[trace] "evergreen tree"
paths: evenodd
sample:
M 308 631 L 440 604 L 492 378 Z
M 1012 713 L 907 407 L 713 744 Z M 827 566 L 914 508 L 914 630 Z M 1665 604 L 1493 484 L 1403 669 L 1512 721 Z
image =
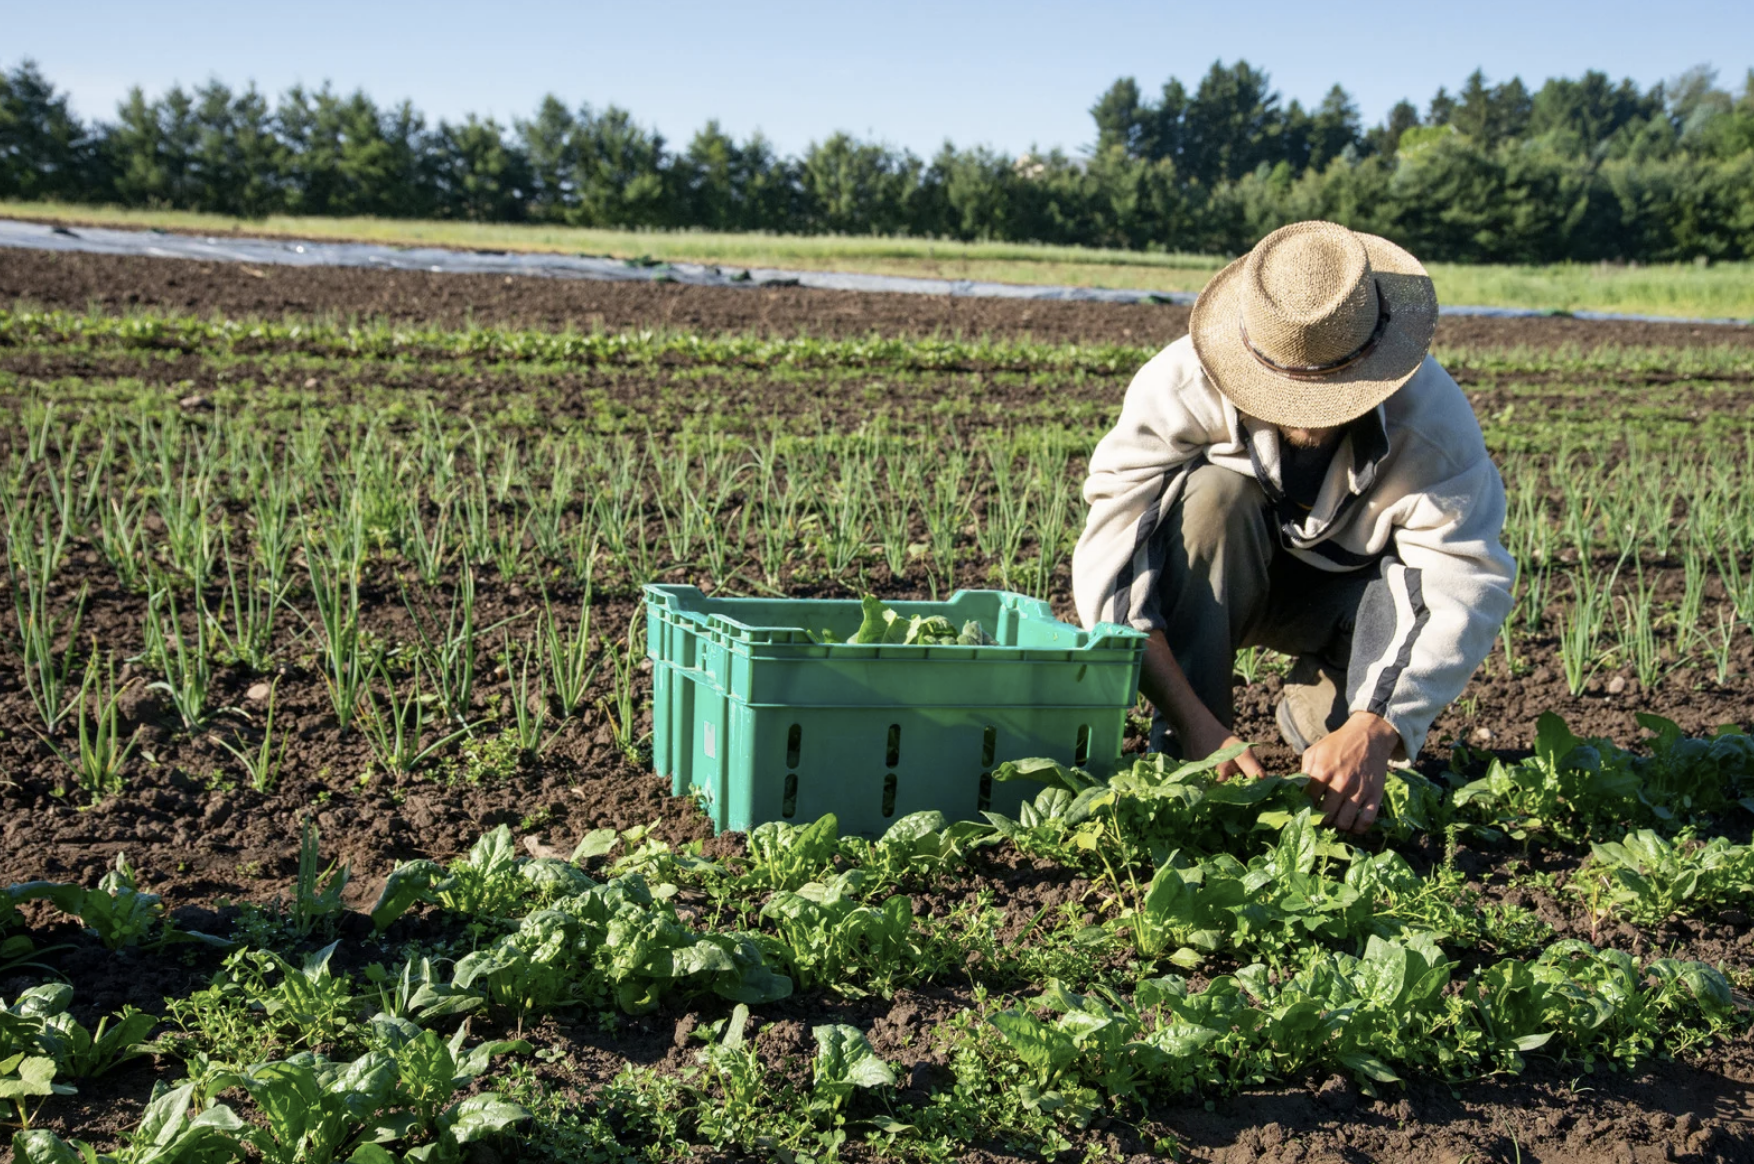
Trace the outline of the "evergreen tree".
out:
M 289 213 L 323 215 L 345 213 L 349 209 L 341 191 L 339 124 L 334 112 L 336 100 L 327 86 L 313 96 L 297 84 L 282 96 L 275 110 L 276 132 L 285 149 L 285 204 Z
M 1532 96 L 1518 78 L 1494 85 L 1477 69 L 1455 97 L 1440 87 L 1423 116 L 1406 100 L 1366 134 L 1347 91 L 1334 85 L 1313 110 L 1273 93 L 1266 74 L 1243 62 L 1214 64 L 1192 94 L 1173 76 L 1149 99 L 1130 77 L 1115 82 L 1092 106 L 1097 142 L 1084 156 L 1032 150 L 1021 156 L 945 143 L 927 166 L 911 153 L 836 133 L 788 159 L 758 133 L 741 142 L 709 121 L 678 155 L 621 108 L 571 110 L 552 96 L 510 131 L 474 116 L 431 129 L 410 102 L 380 108 L 365 94 L 291 88 L 270 108 L 254 86 L 237 92 L 215 79 L 190 93 L 176 85 L 153 98 L 133 89 L 111 122 L 85 127 L 31 62 L 0 74 L 0 196 L 103 200 L 256 216 L 274 212 L 545 220 L 608 226 L 898 233 L 1236 253 L 1279 224 L 1318 216 L 1389 236 L 1433 260 L 1754 258 L 1754 71 L 1733 95 L 1703 66 L 1648 91 L 1598 72 L 1548 80 Z
M 1408 130 L 1420 125 L 1418 110 L 1410 101 L 1404 99 L 1397 102 L 1382 124 L 1369 131 L 1363 140 L 1364 153 L 1380 156 L 1393 156 L 1398 150 L 1402 135 Z
M 1265 162 L 1278 161 L 1284 117 L 1278 107 L 1278 95 L 1269 88 L 1267 75 L 1240 60 L 1232 68 L 1215 61 L 1184 112 L 1183 172 L 1208 188 L 1224 180 L 1235 180 Z
M 253 86 L 235 95 L 223 84 L 214 79 L 195 93 L 196 142 L 193 151 L 194 208 L 246 217 L 260 217 L 280 209 L 283 204 L 283 152 L 275 134 L 268 103 Z
M 26 59 L 10 72 L 0 72 L 0 197 L 26 200 L 76 198 L 85 193 L 91 178 L 92 158 L 86 131 L 70 113 L 66 95 L 57 93 L 33 60 Z
M 1458 131 L 1487 146 L 1525 134 L 1529 124 L 1532 102 L 1520 78 L 1513 77 L 1508 83 L 1488 87 L 1482 70 L 1477 69 L 1468 78 L 1459 99 L 1446 121 Z
M 576 154 L 578 122 L 564 104 L 553 94 L 544 96 L 534 120 L 513 122 L 528 166 L 529 182 L 528 214 L 533 219 L 555 222 L 564 221 L 577 207 L 576 189 L 573 184 L 578 162 Z
M 1662 113 L 1663 103 L 1660 94 L 1648 97 L 1640 93 L 1635 82 L 1626 78 L 1617 86 L 1611 84 L 1605 73 L 1590 70 L 1581 79 L 1551 78 L 1533 96 L 1528 131 L 1533 137 L 1562 132 L 1573 134 L 1584 150 L 1594 151 L 1636 120 L 1647 120 Z
M 1098 100 L 1090 111 L 1097 128 L 1097 140 L 1093 152 L 1100 156 L 1118 148 L 1127 156 L 1140 157 L 1146 155 L 1155 135 L 1152 123 L 1157 112 L 1141 101 L 1140 89 L 1134 77 L 1124 77 L 1117 80 Z
M 671 224 L 671 209 L 666 196 L 664 139 L 659 134 L 636 125 L 628 112 L 612 105 L 599 114 L 581 108 L 576 131 L 573 180 L 579 203 L 568 220 L 581 225 L 609 227 L 651 227 Z
M 492 118 L 483 121 L 470 114 L 459 126 L 441 122 L 436 133 L 437 198 L 441 216 L 484 222 L 514 221 L 522 216 L 528 167 L 521 153 L 508 146 L 500 126 Z
M 1456 100 L 1448 93 L 1446 88 L 1440 86 L 1429 104 L 1424 123 L 1429 126 L 1440 126 L 1449 124 L 1456 108 Z
M 802 160 L 800 176 L 807 212 L 816 228 L 831 233 L 857 234 L 892 233 L 906 224 L 922 167 L 920 161 L 907 151 L 895 151 L 881 145 L 857 141 L 844 133 L 836 133 L 820 143 L 811 143 Z
M 117 121 L 106 136 L 105 145 L 114 176 L 113 189 L 118 200 L 129 205 L 172 206 L 177 184 L 172 167 L 167 160 L 167 146 L 157 104 L 148 101 L 140 87 L 134 86 L 119 107 Z
M 685 152 L 677 159 L 674 167 L 686 220 L 693 224 L 717 230 L 734 230 L 742 226 L 746 218 L 745 189 L 749 177 L 741 151 L 734 140 L 722 130 L 717 120 L 710 120 L 694 136 Z
M 1309 148 L 1308 165 L 1320 171 L 1349 148 L 1356 150 L 1362 143 L 1361 135 L 1362 123 L 1356 106 L 1345 89 L 1336 83 L 1327 93 L 1312 118 L 1309 131 Z

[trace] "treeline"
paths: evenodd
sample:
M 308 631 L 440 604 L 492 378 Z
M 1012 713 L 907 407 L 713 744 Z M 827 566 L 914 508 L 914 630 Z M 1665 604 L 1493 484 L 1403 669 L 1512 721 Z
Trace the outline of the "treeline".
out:
M 1441 88 L 1423 111 L 1403 100 L 1381 124 L 1366 128 L 1348 94 L 1337 84 L 1314 110 L 1280 100 L 1264 71 L 1217 62 L 1192 90 L 1173 78 L 1151 97 L 1131 78 L 1119 80 L 1094 104 L 1095 142 L 1079 156 L 1056 150 L 1019 156 L 946 144 L 932 159 L 837 133 L 788 158 L 758 133 L 739 142 L 711 121 L 680 149 L 618 107 L 572 109 L 554 97 L 508 127 L 476 116 L 430 124 L 409 102 L 382 108 L 364 93 L 295 87 L 271 102 L 252 86 L 237 92 L 218 81 L 149 98 L 137 87 L 109 121 L 83 122 L 30 60 L 0 75 L 0 197 L 200 210 L 250 217 L 279 213 L 551 222 L 591 226 L 934 236 L 1235 254 L 1279 224 L 1317 216 L 1386 235 L 1432 260 L 1495 261 L 1734 259 L 1754 257 L 1754 70 L 1738 94 L 1719 88 L 1706 68 L 1647 90 L 1594 72 L 1529 89 L 1518 79 L 1492 85 L 1477 71 L 1455 95 Z

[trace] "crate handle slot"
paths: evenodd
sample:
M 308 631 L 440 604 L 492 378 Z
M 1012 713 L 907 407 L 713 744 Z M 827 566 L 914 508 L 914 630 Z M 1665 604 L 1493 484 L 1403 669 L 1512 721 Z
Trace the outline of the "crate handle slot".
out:
M 1088 763 L 1090 752 L 1090 737 L 1091 733 L 1089 724 L 1080 725 L 1077 733 L 1074 756 L 1074 766 L 1082 767 Z
M 901 728 L 899 724 L 891 724 L 888 730 L 886 757 L 886 767 L 894 768 L 899 763 L 900 750 Z
M 996 752 L 996 727 L 989 725 L 984 729 L 981 766 L 988 769 L 992 767 Z
M 991 808 L 993 780 L 990 771 L 983 771 L 980 775 L 977 809 L 983 812 Z
M 801 752 L 801 737 L 802 733 L 801 724 L 793 723 L 788 731 L 786 762 L 788 768 L 794 769 L 798 766 Z
M 895 813 L 897 786 L 898 782 L 896 773 L 892 771 L 886 774 L 884 782 L 882 802 L 882 815 L 886 818 L 892 817 Z
M 790 819 L 796 816 L 798 784 L 798 776 L 796 772 L 788 772 L 785 778 L 781 811 L 782 818 Z

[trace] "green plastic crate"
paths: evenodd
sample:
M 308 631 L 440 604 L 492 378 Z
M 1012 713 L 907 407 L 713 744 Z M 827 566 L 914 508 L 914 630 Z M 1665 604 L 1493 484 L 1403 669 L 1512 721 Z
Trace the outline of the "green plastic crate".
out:
M 1104 623 L 1089 631 L 1055 620 L 1046 602 L 1004 591 L 959 591 L 946 602 L 895 602 L 899 615 L 944 615 L 955 627 L 976 618 L 998 645 L 930 646 L 824 644 L 814 641 L 804 627 L 849 638 L 863 621 L 857 600 L 710 598 L 693 586 L 649 585 L 645 588 L 649 655 L 654 665 L 654 765 L 678 794 L 699 793 L 718 830 L 745 830 L 769 820 L 810 821 L 834 811 L 843 833 L 878 836 L 895 820 L 917 810 L 938 809 L 952 820 L 975 818 L 983 808 L 1015 815 L 1032 784 L 992 781 L 992 770 L 1005 760 L 1047 756 L 1107 775 L 1121 749 L 1126 714 L 1134 700 L 1146 636 L 1129 628 Z

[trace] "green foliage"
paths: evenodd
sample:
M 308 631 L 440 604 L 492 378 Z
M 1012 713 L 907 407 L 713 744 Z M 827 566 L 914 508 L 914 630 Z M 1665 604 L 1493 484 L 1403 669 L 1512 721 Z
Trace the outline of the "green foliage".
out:
M 71 704 L 76 724 L 77 744 L 70 753 L 45 736 L 44 740 L 73 774 L 76 786 L 94 803 L 123 790 L 122 769 L 134 751 L 138 737 L 131 733 L 124 741 L 119 724 L 119 699 L 126 686 L 118 687 L 115 679 L 113 658 L 108 661 L 107 671 L 100 672 L 95 650 L 87 661 L 83 681 Z
M 0 925 L 9 924 L 8 916 L 20 902 L 46 900 L 62 912 L 79 917 L 85 928 L 113 950 L 140 944 L 163 920 L 164 911 L 159 895 L 142 892 L 136 888 L 134 872 L 124 853 L 118 852 L 114 867 L 101 878 L 95 890 L 63 883 L 35 882 L 15 884 L 0 894 Z M 227 949 L 230 942 L 198 932 L 177 930 L 164 923 L 159 942 L 199 941 Z
M 248 751 L 223 737 L 216 736 L 217 741 L 241 763 L 249 779 L 250 787 L 258 792 L 269 793 L 278 780 L 285 754 L 286 742 L 284 735 L 280 738 L 279 747 L 275 747 L 274 724 L 278 683 L 278 678 L 270 687 L 263 727 L 263 739 L 255 751 Z
M 650 1012 L 671 992 L 709 992 L 734 1001 L 763 1004 L 790 995 L 792 981 L 768 968 L 760 946 L 748 935 L 695 932 L 683 923 L 670 905 L 655 898 L 640 875 L 626 874 L 605 885 L 589 887 L 523 919 L 516 931 L 458 961 L 451 986 L 527 1012 L 567 1005 L 616 1006 L 630 1015 Z
M 976 620 L 968 620 L 959 632 L 944 616 L 912 616 L 905 619 L 880 599 L 867 594 L 862 600 L 863 616 L 861 625 L 845 642 L 852 645 L 913 645 L 976 646 L 995 642 Z M 831 631 L 811 632 L 818 641 L 832 644 L 839 641 Z
M 74 995 L 71 987 L 59 983 L 26 990 L 11 1006 L 0 1011 L 0 1057 L 18 1053 L 49 1058 L 59 1074 L 75 1078 L 100 1076 L 119 1063 L 146 1052 L 141 1043 L 159 1020 L 131 1007 L 101 1020 L 95 1030 L 88 1030 L 66 1011 Z
M 1534 757 L 1510 765 L 1495 759 L 1486 776 L 1455 791 L 1453 804 L 1488 835 L 1506 833 L 1519 840 L 1542 831 L 1574 843 L 1603 827 L 1636 823 L 1670 829 L 1725 813 L 1742 799 L 1742 786 L 1754 778 L 1754 738 L 1729 728 L 1708 739 L 1688 738 L 1672 722 L 1641 712 L 1639 722 L 1656 733 L 1649 757 L 1638 757 L 1602 739 L 1583 740 L 1575 736 L 1555 713 L 1546 712 L 1538 720 Z
M 575 869 L 563 872 L 553 868 L 563 863 L 531 860 L 518 854 L 508 826 L 501 825 L 477 840 L 467 855 L 447 868 L 425 859 L 400 865 L 390 873 L 370 913 L 378 933 L 418 902 L 427 901 L 464 914 L 504 917 L 515 916 L 522 902 L 541 878 L 552 876 L 587 886 L 591 880 Z
M 17 1052 L 9 1056 L 0 1057 L 0 1100 L 13 1112 L 13 1121 L 23 1128 L 27 1128 L 31 1120 L 32 1101 L 76 1093 L 74 1088 L 54 1081 L 58 1072 L 57 1063 L 50 1057 Z
M 363 1006 L 349 975 L 335 975 L 329 966 L 338 944 L 333 943 L 305 956 L 297 968 L 270 950 L 241 949 L 228 957 L 207 988 L 182 999 L 168 1001 L 166 1018 L 179 1028 L 166 1045 L 187 1057 L 198 1055 L 219 1063 L 244 1065 L 264 1060 L 275 1049 L 358 1045 L 364 1035 L 359 1027 Z
M 828 871 L 839 852 L 837 818 L 830 812 L 809 825 L 795 826 L 782 821 L 765 822 L 750 830 L 747 839 L 749 866 L 744 878 L 750 886 L 781 890 L 797 889 Z
M 1094 104 L 1095 148 L 1086 159 L 1055 150 L 1014 158 L 986 148 L 944 148 L 932 158 L 835 133 L 786 158 L 758 134 L 737 143 L 711 121 L 679 152 L 621 108 L 571 110 L 549 95 L 531 120 L 506 125 L 473 116 L 429 126 L 409 105 L 381 109 L 366 95 L 290 89 L 273 107 L 253 88 L 237 94 L 216 80 L 192 92 L 175 85 L 152 100 L 135 88 L 112 123 L 83 125 L 31 61 L 0 75 L 0 121 L 12 145 L 0 170 L 0 196 L 187 208 L 253 217 L 276 213 L 552 222 L 596 227 L 671 228 L 1015 240 L 1236 254 L 1274 226 L 1319 215 L 1391 237 L 1428 258 L 1512 262 L 1748 256 L 1746 183 L 1754 150 L 1754 109 L 1698 77 L 1682 98 L 1589 74 L 1548 80 L 1532 95 L 1518 77 L 1492 86 L 1476 71 L 1456 98 L 1440 88 L 1423 120 L 1407 101 L 1367 131 L 1348 93 L 1336 84 L 1313 110 L 1281 99 L 1266 73 L 1242 60 L 1215 63 L 1193 87 L 1169 78 L 1158 101 L 1143 99 L 1134 78 L 1121 78 Z
M 1293 810 L 1302 802 L 1298 780 L 1276 777 L 1218 780 L 1215 769 L 1236 753 L 1234 749 L 1202 760 L 1182 762 L 1161 753 L 1151 753 L 1105 781 L 1048 759 L 1006 762 L 993 773 L 996 781 L 1025 779 L 1045 783 L 1048 787 L 1026 806 L 1017 822 L 991 811 L 983 814 L 1004 835 L 1014 840 L 1029 832 L 1036 843 L 1065 843 L 1084 851 L 1095 851 L 1109 821 L 1126 848 L 1116 863 L 1163 857 L 1173 848 L 1196 853 L 1228 851 L 1244 843 L 1264 814 L 1276 807 Z
M 1284 825 L 1273 848 L 1244 864 L 1224 853 L 1190 868 L 1182 868 L 1175 853 L 1159 867 L 1138 909 L 1138 917 L 1122 919 L 1136 935 L 1142 952 L 1153 957 L 1174 949 L 1172 960 L 1184 965 L 1196 965 L 1203 956 L 1229 946 L 1278 961 L 1307 946 L 1314 939 L 1337 941 L 1367 933 L 1378 926 L 1373 890 L 1382 883 L 1418 881 L 1402 859 L 1390 852 L 1371 859 L 1321 835 L 1313 810 L 1306 807 Z M 1353 858 L 1343 879 L 1327 874 L 1329 860 Z
M 711 864 L 652 825 L 587 832 L 567 861 L 507 828 L 491 830 L 462 860 L 397 869 L 378 906 L 379 935 L 304 967 L 294 924 L 245 923 L 238 935 L 279 952 L 228 960 L 208 990 L 174 1005 L 158 1069 L 185 1061 L 198 1089 L 165 1136 L 231 1117 L 270 1129 L 248 1088 L 214 1090 L 288 1056 L 388 1060 L 397 1082 L 340 1134 L 342 1153 L 437 1159 L 454 1150 L 437 1125 L 465 1092 L 490 1086 L 541 1117 L 528 1140 L 561 1159 L 634 1159 L 692 1149 L 765 1157 L 846 1153 L 957 1160 L 978 1144 L 1047 1153 L 1101 1142 L 1073 1129 L 1106 1116 L 1146 1126 L 1160 1094 L 1218 1094 L 1343 1071 L 1370 1087 L 1515 1070 L 1536 1056 L 1568 1074 L 1585 1064 L 1649 1062 L 1742 1029 L 1746 1021 L 1721 974 L 1686 962 L 1634 963 L 1553 940 L 1537 918 L 1502 903 L 1502 879 L 1451 862 L 1413 873 L 1439 846 L 1398 844 L 1424 830 L 1521 829 L 1525 843 L 1614 837 L 1570 883 L 1596 905 L 1654 926 L 1670 911 L 1709 914 L 1747 895 L 1738 847 L 1694 839 L 1741 826 L 1749 763 L 1742 732 L 1695 739 L 1652 719 L 1650 740 L 1622 749 L 1543 726 L 1544 742 L 1502 798 L 1486 783 L 1455 802 L 1417 775 L 1392 774 L 1382 830 L 1356 847 L 1314 827 L 1297 780 L 1215 780 L 1209 767 L 1146 757 L 1105 782 L 1066 767 L 1023 763 L 1005 774 L 1039 779 L 1018 819 L 952 823 L 931 812 L 900 819 L 877 841 L 839 836 L 833 819 L 760 830 L 742 857 Z M 731 568 L 772 541 L 782 566 L 815 549 L 843 487 L 862 505 L 885 485 L 916 501 L 944 492 L 940 523 L 958 570 L 995 562 L 1000 484 L 1075 507 L 1076 431 L 941 446 L 929 465 L 914 431 L 749 438 L 676 426 L 679 452 L 655 468 L 624 416 L 591 415 L 573 431 L 526 431 L 523 402 L 478 435 L 401 404 L 374 427 L 365 402 L 327 421 L 295 390 L 268 389 L 280 411 L 155 416 L 118 439 L 142 444 L 130 462 L 32 399 L 0 485 L 63 478 L 46 449 L 88 476 L 67 506 L 75 526 L 111 481 L 149 510 L 185 494 L 187 514 L 246 489 L 284 498 L 286 529 L 259 500 L 251 558 L 263 572 L 302 570 L 291 547 L 315 551 L 345 614 L 353 578 L 380 579 L 411 565 L 407 473 L 430 479 L 435 500 L 475 478 L 472 460 L 500 466 L 479 479 L 486 532 L 433 549 L 442 570 L 475 551 L 541 578 L 602 560 L 603 593 L 619 603 L 633 579 L 665 571 Z M 362 327 L 197 320 L 3 316 L 9 341 L 147 361 L 183 347 L 229 369 L 258 351 L 262 372 L 327 368 L 340 353 L 461 369 L 504 359 L 537 381 L 588 366 L 665 364 L 666 375 L 747 384 L 889 381 L 911 392 L 919 369 L 965 369 L 1024 385 L 1023 364 L 1103 378 L 1139 352 L 938 339 L 909 343 Z M 1701 561 L 1693 587 L 1701 603 L 1739 604 L 1749 509 L 1739 444 L 1728 442 L 1658 504 L 1616 500 L 1679 462 L 1643 456 L 1642 434 L 1613 476 L 1576 476 L 1581 500 L 1563 535 L 1601 558 L 1621 536 L 1637 541 L 1646 559 L 1721 543 L 1724 602 Z M 823 998 L 941 981 L 953 975 L 975 989 L 970 1007 L 920 1037 L 930 1064 L 893 1093 L 846 1029 L 824 1040 L 817 1057 L 786 1028 L 757 1046 L 744 1015 L 795 988 L 817 992 L 785 1012 L 820 1011 Z M 580 1023 L 615 1032 L 628 1014 L 696 1014 L 713 1060 L 686 1077 L 635 1066 L 582 1096 L 558 1082 L 582 1066 L 562 1063 Z M 161 904 L 120 871 L 100 889 L 36 884 L 0 893 L 0 963 L 31 954 L 17 903 L 49 900 L 122 949 L 173 939 Z M 78 1042 L 32 1017 L 28 1044 L 0 1049 L 30 1118 L 69 1118 L 50 1092 L 139 1048 L 148 1018 L 123 1012 Z M 1643 382 L 1652 371 L 1720 378 L 1736 369 L 1718 348 L 1679 353 L 1497 354 L 1477 364 L 1493 377 L 1524 376 L 1583 359 L 1592 376 Z M 503 1058 L 459 1092 L 463 1016 L 552 1036 L 539 1068 Z M 314 834 L 301 838 L 298 885 L 287 911 L 321 936 L 339 915 L 339 869 L 326 867 Z M 141 572 L 222 578 L 192 526 Z M 842 586 L 878 559 L 871 520 L 832 534 L 851 548 Z M 359 652 L 409 684 L 409 649 L 361 635 Z M 1692 617 L 1685 598 L 1653 621 L 1664 642 Z M 589 672 L 583 609 L 564 666 Z M 1537 561 L 1569 551 L 1534 534 L 1516 552 Z M 1199 960 L 1207 979 L 1134 979 Z M 905 542 L 895 549 L 904 573 L 938 550 Z M 76 1148 L 30 1135 L 30 1151 L 82 1160 Z M 1552 480 L 1580 473 L 1581 456 L 1536 479 L 1539 503 Z M 314 619 L 308 648 L 329 673 L 324 625 Z M 144 1159 L 160 1149 L 122 1139 L 112 1156 Z M 640 651 L 620 649 L 617 679 L 636 676 Z M 913 539 L 925 513 L 885 517 Z M 420 926 L 394 922 L 421 903 L 436 909 Z M 211 1142 L 215 1160 L 239 1154 L 235 1135 Z M 416 1128 L 376 1146 L 361 1133 Z
M 1491 1069 L 1520 1070 L 1524 1053 L 1547 1048 L 1588 1065 L 1600 1058 L 1632 1063 L 1660 1047 L 1683 1048 L 1741 1021 L 1723 975 L 1702 964 L 1657 959 L 1640 971 L 1626 954 L 1577 942 L 1558 942 L 1531 964 L 1509 958 L 1481 969 L 1456 991 L 1449 989 L 1455 967 L 1428 938 L 1370 938 L 1361 957 L 1323 952 L 1291 976 L 1276 980 L 1258 963 L 1192 992 L 1179 977 L 1141 981 L 1130 1001 L 1110 991 L 1081 996 L 1051 982 L 1038 1001 L 1059 1014 L 1051 1023 L 1019 1008 L 1002 1011 L 991 1019 L 1013 1054 L 1033 1071 L 1033 1099 L 1061 1119 L 1083 1124 L 1099 1109 L 1103 1097 L 1139 1099 L 1215 1086 L 1237 1088 L 1317 1070 L 1347 1072 L 1369 1092 L 1411 1067 L 1454 1079 Z
M 307 816 L 302 826 L 298 869 L 291 912 L 292 927 L 302 937 L 307 937 L 319 926 L 332 935 L 336 919 L 345 910 L 342 895 L 350 879 L 348 866 L 332 863 L 326 868 L 322 867 L 319 848 L 321 834 L 313 820 Z
M 26 1131 L 13 1139 L 15 1156 L 25 1164 L 226 1164 L 240 1156 L 239 1134 L 246 1127 L 229 1106 L 217 1103 L 202 1110 L 194 1082 L 170 1088 L 158 1081 L 135 1129 L 125 1134 L 123 1147 L 114 1154 L 98 1154 L 90 1145 L 76 1139 L 69 1143 L 46 1131 Z
M 813 1068 L 813 1091 L 815 1096 L 825 1100 L 837 1114 L 857 1089 L 893 1088 L 896 1081 L 894 1071 L 874 1052 L 861 1030 L 844 1024 L 814 1026 L 813 1033 L 818 1049 Z
M 121 1013 L 101 1019 L 95 1030 L 89 1030 L 66 1012 L 74 991 L 58 983 L 25 990 L 13 1004 L 0 1010 L 0 1113 L 9 1111 L 20 1128 L 28 1128 L 36 1104 L 53 1097 L 73 1094 L 75 1089 L 59 1079 L 97 1077 L 124 1061 L 149 1051 L 141 1042 L 159 1020 L 127 1006 Z M 41 1133 L 24 1137 L 27 1145 L 41 1138 Z
M 438 1108 L 482 1069 L 493 1054 L 528 1048 L 522 1043 L 488 1044 L 459 1059 L 462 1030 L 449 1044 L 439 1043 L 435 1036 L 412 1038 L 393 1053 L 373 1051 L 350 1063 L 337 1063 L 307 1051 L 284 1061 L 260 1065 L 225 1081 L 245 1089 L 265 1119 L 263 1126 L 248 1128 L 238 1139 L 272 1164 L 319 1164 L 347 1159 L 373 1164 L 399 1160 L 429 1164 L 451 1164 L 462 1159 L 462 1146 L 520 1122 L 528 1113 L 490 1093 L 481 1093 Z M 383 1145 L 430 1137 L 428 1142 L 398 1158 Z
M 913 879 L 930 879 L 958 868 L 971 848 L 997 840 L 993 831 L 970 821 L 948 826 L 942 812 L 926 810 L 900 817 L 875 843 L 859 837 L 842 837 L 838 845 L 841 861 L 858 868 L 870 893 Z
M 330 1164 L 344 1160 L 370 1164 L 461 1164 L 467 1145 L 502 1133 L 528 1119 L 528 1111 L 490 1091 L 458 1097 L 497 1055 L 529 1051 L 524 1042 L 495 1042 L 464 1050 L 465 1029 L 445 1042 L 432 1033 L 400 1025 L 380 1028 L 381 1046 L 346 1064 L 310 1052 L 216 1076 L 206 1082 L 207 1093 L 234 1087 L 248 1093 L 261 1122 L 245 1123 L 224 1103 L 199 1109 L 200 1085 L 190 1082 L 172 1090 L 159 1085 L 121 1152 L 100 1156 L 79 1140 L 69 1144 L 44 1131 L 15 1138 L 15 1152 L 29 1164 L 218 1164 L 245 1156 L 277 1164 Z M 392 1154 L 391 1147 L 406 1147 L 404 1155 Z
M 912 899 L 902 895 L 891 896 L 877 908 L 858 904 L 866 876 L 857 868 L 796 889 L 777 891 L 763 908 L 760 916 L 773 924 L 781 941 L 768 949 L 804 990 L 825 985 L 855 997 L 871 992 L 889 996 L 897 981 L 913 976 L 921 950 L 913 931 Z
M 784 1071 L 768 1070 L 749 1037 L 749 1007 L 739 1004 L 728 1019 L 720 1020 L 705 1030 L 708 1046 L 696 1055 L 707 1079 L 707 1087 L 687 1087 L 684 1093 L 690 1109 L 687 1115 L 706 1142 L 723 1147 L 780 1149 L 797 1159 L 836 1160 L 847 1135 L 847 1108 L 859 1091 L 885 1093 L 897 1083 L 893 1069 L 876 1054 L 860 1030 L 840 1023 L 813 1027 L 817 1050 L 812 1063 L 812 1085 L 806 1090 L 796 1087 Z M 875 1124 L 902 1130 L 907 1126 L 889 1117 L 878 1117 Z
M 1652 830 L 1644 829 L 1627 834 L 1621 842 L 1592 842 L 1593 864 L 1582 874 L 1592 897 L 1594 888 L 1605 890 L 1607 907 L 1639 924 L 1653 926 L 1678 913 L 1695 916 L 1702 911 L 1747 901 L 1754 892 L 1754 847 L 1734 844 L 1721 835 L 1699 845 L 1686 831 L 1672 841 Z

